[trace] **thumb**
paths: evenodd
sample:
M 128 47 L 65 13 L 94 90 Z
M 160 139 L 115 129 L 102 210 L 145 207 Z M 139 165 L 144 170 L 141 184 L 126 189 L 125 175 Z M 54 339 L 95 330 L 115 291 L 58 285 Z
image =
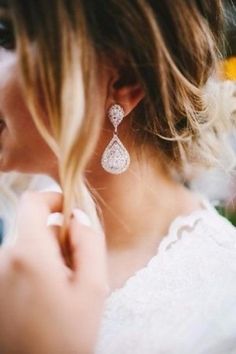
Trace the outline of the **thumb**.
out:
M 90 224 L 88 216 L 82 211 L 76 208 L 73 212 L 73 217 L 70 224 L 70 229 L 71 253 L 73 272 L 73 280 L 75 285 L 78 285 L 86 290 L 96 289 L 98 287 L 104 290 L 108 290 L 107 263 L 106 254 L 105 239 L 104 235 L 93 230 Z

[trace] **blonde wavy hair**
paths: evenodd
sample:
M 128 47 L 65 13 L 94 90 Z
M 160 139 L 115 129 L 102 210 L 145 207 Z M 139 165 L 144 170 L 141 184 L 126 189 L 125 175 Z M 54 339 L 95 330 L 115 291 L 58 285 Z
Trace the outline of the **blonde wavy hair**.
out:
M 139 82 L 145 93 L 145 97 L 131 114 L 131 128 L 135 135 L 135 141 L 139 147 L 147 144 L 155 150 L 169 168 L 184 177 L 186 163 L 192 162 L 208 166 L 218 158 L 222 133 L 229 129 L 229 121 L 223 122 L 210 114 L 203 88 L 216 66 L 222 21 L 222 5 L 220 0 L 166 0 L 160 1 L 146 0 L 60 0 L 8 0 L 7 3 L 11 10 L 16 36 L 17 49 L 19 53 L 23 81 L 32 116 L 40 132 L 58 157 L 60 170 L 60 180 L 64 195 L 64 212 L 67 219 L 73 205 L 78 204 L 85 210 L 84 193 L 88 196 L 84 174 L 88 161 L 93 153 L 102 128 L 104 116 L 100 102 L 99 83 L 102 73 L 114 66 L 120 74 L 119 86 Z M 51 127 L 45 126 L 42 116 L 46 113 Z

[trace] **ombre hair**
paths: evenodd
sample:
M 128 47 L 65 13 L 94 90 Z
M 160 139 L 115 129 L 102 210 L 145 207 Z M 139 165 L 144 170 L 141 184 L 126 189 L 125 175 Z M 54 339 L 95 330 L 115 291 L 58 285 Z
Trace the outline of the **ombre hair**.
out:
M 135 83 L 139 83 L 144 91 L 144 98 L 130 115 L 132 135 L 137 146 L 150 145 L 168 168 L 185 178 L 186 164 L 197 163 L 202 166 L 209 166 L 217 161 L 221 145 L 220 137 L 229 127 L 229 121 L 223 122 L 215 118 L 208 106 L 204 87 L 210 75 L 214 73 L 219 53 L 220 37 L 222 26 L 222 5 L 220 0 L 76 0 L 8 0 L 13 18 L 24 86 L 32 115 L 39 130 L 59 158 L 60 180 L 64 195 L 64 212 L 68 216 L 74 203 L 82 203 L 83 195 L 81 191 L 86 182 L 84 175 L 86 166 L 95 149 L 103 125 L 104 113 L 101 106 L 100 89 L 99 83 L 108 68 L 116 68 L 120 74 L 119 86 Z M 45 127 L 42 117 L 42 107 L 50 122 L 50 129 Z

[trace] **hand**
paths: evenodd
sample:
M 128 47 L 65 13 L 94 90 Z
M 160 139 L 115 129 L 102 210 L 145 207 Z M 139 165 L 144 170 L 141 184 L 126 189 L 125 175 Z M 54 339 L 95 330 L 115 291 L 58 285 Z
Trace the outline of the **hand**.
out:
M 15 247 L 3 247 L 0 252 L 0 354 L 89 354 L 93 353 L 99 329 L 105 299 L 108 291 L 107 284 L 106 257 L 104 236 L 94 232 L 91 228 L 82 224 L 75 212 L 70 224 L 69 232 L 73 269 L 69 269 L 65 264 L 58 241 L 56 228 L 50 228 L 46 226 L 49 214 L 61 211 L 61 196 L 57 193 L 27 193 L 22 199 L 18 216 L 18 238 Z

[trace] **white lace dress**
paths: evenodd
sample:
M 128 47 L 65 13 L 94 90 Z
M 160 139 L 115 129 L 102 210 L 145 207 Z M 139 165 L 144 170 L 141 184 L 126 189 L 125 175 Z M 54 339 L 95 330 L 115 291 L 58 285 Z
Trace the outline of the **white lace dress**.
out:
M 205 202 L 205 209 L 197 211 L 188 216 L 180 216 L 172 223 L 168 235 L 162 240 L 157 253 L 148 264 L 129 279 L 123 287 L 111 293 L 107 300 L 97 347 L 96 354 L 231 354 L 236 353 L 236 230 L 227 220 L 220 216 L 211 205 Z

